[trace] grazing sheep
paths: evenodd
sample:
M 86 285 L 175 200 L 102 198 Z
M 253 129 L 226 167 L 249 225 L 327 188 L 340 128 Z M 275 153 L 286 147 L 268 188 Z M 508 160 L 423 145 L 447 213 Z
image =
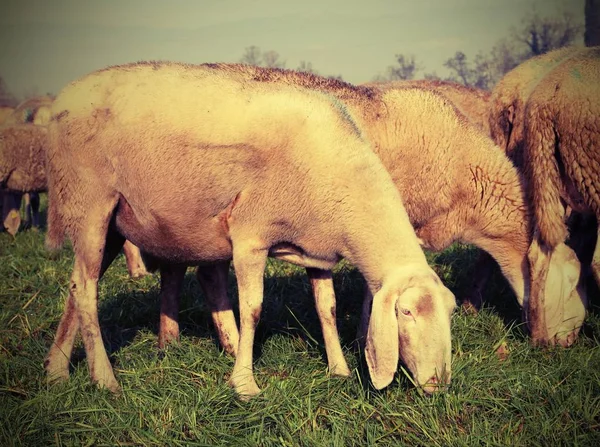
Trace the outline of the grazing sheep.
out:
M 18 230 L 21 224 L 20 210 L 22 198 L 25 200 L 25 227 L 32 225 L 34 228 L 39 226 L 39 192 L 22 190 L 26 186 L 23 184 L 19 192 L 3 191 L 1 194 L 3 198 L 2 217 L 3 224 L 7 231 L 14 236 Z M 21 103 L 9 113 L 1 124 L 6 127 L 26 123 L 31 123 L 39 125 L 47 125 L 50 117 L 50 107 L 52 102 L 52 98 L 48 96 L 31 98 Z M 27 158 L 32 161 L 31 174 L 43 164 L 43 158 L 36 160 Z M 18 168 L 22 171 L 28 168 L 23 165 Z M 21 145 L 29 144 L 25 141 Z M 33 146 L 37 143 L 32 142 Z
M 522 154 L 524 115 L 524 108 L 530 94 L 541 79 L 554 68 L 583 49 L 576 47 L 564 47 L 545 54 L 531 58 L 516 67 L 505 75 L 493 89 L 490 99 L 489 122 L 490 135 L 497 145 L 502 148 L 518 167 L 522 167 Z
M 397 369 L 399 345 L 411 356 L 404 358 L 418 383 L 433 391 L 439 376 L 444 383 L 450 379 L 450 316 L 455 305 L 454 297 L 428 265 L 390 176 L 372 151 L 342 104 L 327 95 L 278 83 L 267 85 L 217 67 L 151 62 L 112 67 L 91 74 L 67 86 L 53 103 L 48 161 L 49 203 L 48 247 L 58 247 L 67 235 L 74 244 L 75 262 L 64 313 L 45 365 L 50 378 L 66 378 L 75 334 L 81 329 L 92 380 L 112 390 L 119 388 L 100 337 L 97 310 L 97 283 L 126 237 L 161 263 L 162 286 L 176 284 L 189 264 L 224 262 L 233 259 L 238 284 L 240 308 L 240 340 L 230 382 L 241 396 L 253 396 L 260 391 L 254 379 L 252 353 L 254 333 L 262 306 L 264 269 L 267 255 L 311 268 L 330 270 L 342 256 L 358 267 L 374 295 L 366 356 L 374 386 L 379 389 L 390 383 Z
M 46 178 L 44 166 L 46 135 L 46 127 L 30 124 L 19 124 L 0 128 L 0 190 L 3 197 L 3 207 L 2 218 L 4 226 L 10 234 L 14 236 L 18 230 L 21 222 L 19 211 L 22 193 L 33 193 L 45 191 L 46 185 Z M 34 209 L 32 219 L 35 226 L 39 223 L 37 209 Z M 36 208 L 37 203 L 33 202 L 33 208 Z
M 449 81 L 421 79 L 422 80 L 409 80 L 367 83 L 361 85 L 368 87 L 372 87 L 382 90 L 412 87 L 425 89 L 438 93 L 447 99 L 466 117 L 473 123 L 477 125 L 486 135 L 489 134 L 489 101 L 491 92 L 487 90 L 463 85 L 455 82 Z
M 558 245 L 564 243 L 569 236 L 566 220 L 572 212 L 593 215 L 600 223 L 600 48 L 595 47 L 578 52 L 546 74 L 538 83 L 529 96 L 525 108 L 523 152 L 524 170 L 528 183 L 529 196 L 534 210 L 536 232 L 539 239 L 539 245 L 532 247 L 531 262 L 543 274 L 550 275 L 548 267 L 537 258 L 554 252 Z M 600 286 L 600 244 L 597 243 L 591 266 L 596 281 Z M 580 325 L 585 315 L 584 306 L 572 324 Z M 545 333 L 540 333 L 537 338 L 544 339 Z M 544 318 L 543 311 L 538 318 Z M 543 304 L 537 304 L 543 310 Z

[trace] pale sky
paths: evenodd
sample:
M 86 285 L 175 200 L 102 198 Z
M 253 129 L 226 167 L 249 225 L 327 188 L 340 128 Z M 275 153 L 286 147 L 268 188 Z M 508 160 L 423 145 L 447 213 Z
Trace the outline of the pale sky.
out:
M 415 55 L 425 71 L 444 75 L 443 62 L 459 50 L 472 59 L 478 51 L 488 51 L 499 39 L 510 36 L 511 29 L 518 28 L 524 16 L 535 6 L 542 15 L 557 15 L 568 10 L 578 22 L 583 23 L 585 0 L 248 0 L 3 0 L 0 4 L 0 73 L 13 93 L 20 97 L 26 94 L 58 93 L 68 82 L 96 69 L 111 65 L 149 59 L 179 61 L 191 63 L 218 62 L 238 62 L 247 46 L 256 45 L 263 51 L 276 50 L 286 62 L 286 68 L 297 68 L 301 60 L 309 61 L 323 75 L 342 75 L 344 80 L 355 83 L 368 82 L 395 62 L 395 54 Z

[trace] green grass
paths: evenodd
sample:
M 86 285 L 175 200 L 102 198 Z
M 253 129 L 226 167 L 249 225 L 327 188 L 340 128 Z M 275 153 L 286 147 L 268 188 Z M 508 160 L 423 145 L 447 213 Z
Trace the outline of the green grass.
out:
M 343 264 L 335 272 L 334 278 L 338 300 L 338 322 L 346 357 L 354 375 L 346 380 L 327 375 L 324 347 L 308 283 L 302 269 L 270 260 L 265 280 L 266 297 L 256 339 L 255 376 L 264 393 L 247 403 L 239 401 L 226 383 L 234 361 L 219 350 L 201 291 L 190 270 L 186 278 L 181 305 L 182 340 L 159 355 L 157 349 L 158 301 L 158 274 L 137 281 L 129 280 L 122 255 L 118 258 L 100 283 L 100 318 L 104 338 L 123 392 L 116 396 L 91 385 L 80 341 L 74 353 L 71 379 L 66 383 L 47 386 L 42 364 L 60 318 L 72 263 L 72 254 L 68 247 L 52 258 L 43 248 L 44 232 L 24 231 L 14 239 L 5 233 L 0 234 L 0 445 L 170 445 L 300 445 L 304 446 L 427 445 L 451 446 L 466 445 L 600 445 L 600 314 L 597 301 L 592 305 L 583 335 L 572 348 L 534 349 L 529 344 L 520 322 L 520 313 L 510 289 L 498 273 L 487 287 L 487 306 L 477 315 L 453 314 L 453 380 L 449 391 L 429 397 L 414 388 L 402 370 L 392 385 L 380 392 L 372 389 L 362 355 L 351 347 L 360 313 L 362 279 L 355 269 Z M 430 262 L 457 296 L 471 274 L 477 252 L 465 246 L 455 246 L 443 253 L 429 256 Z M 503 343 L 509 350 L 504 360 L 495 351 Z M 236 297 L 234 276 L 230 276 L 230 293 Z

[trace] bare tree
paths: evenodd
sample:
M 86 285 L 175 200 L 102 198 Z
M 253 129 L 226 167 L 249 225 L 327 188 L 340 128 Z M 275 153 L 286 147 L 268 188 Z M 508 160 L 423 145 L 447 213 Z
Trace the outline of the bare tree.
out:
M 279 53 L 275 51 L 271 50 L 263 53 L 262 55 L 263 65 L 269 68 L 285 68 L 285 61 L 281 61 Z
M 398 65 L 394 66 L 388 66 L 385 75 L 378 75 L 373 79 L 377 81 L 396 80 L 407 80 L 414 79 L 416 74 L 421 68 L 419 64 L 417 63 L 414 55 L 406 56 L 402 54 L 396 54 L 396 60 Z
M 585 7 L 585 29 L 584 40 L 586 46 L 600 46 L 600 0 L 586 0 Z
M 311 73 L 314 74 L 318 74 L 318 71 L 314 70 L 311 62 L 309 62 L 302 60 L 299 65 L 296 71 L 303 72 Z
M 254 45 L 245 48 L 245 52 L 240 60 L 241 63 L 250 65 L 261 66 L 262 62 L 262 57 L 260 48 Z
M 582 24 L 576 23 L 572 15 L 566 13 L 559 17 L 541 17 L 536 12 L 532 12 L 522 21 L 523 25 L 522 29 L 515 32 L 518 41 L 526 46 L 524 57 L 527 58 L 545 53 L 558 48 L 572 44 L 581 36 L 582 28 Z

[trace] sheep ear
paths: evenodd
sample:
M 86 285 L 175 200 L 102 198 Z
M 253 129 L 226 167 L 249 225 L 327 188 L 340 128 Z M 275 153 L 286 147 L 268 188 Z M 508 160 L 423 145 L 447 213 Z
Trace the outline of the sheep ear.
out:
M 365 351 L 366 359 L 370 374 L 373 384 L 376 389 L 381 389 L 390 384 L 397 369 L 399 355 L 398 324 L 395 311 L 395 307 L 398 296 L 396 293 L 387 294 L 381 289 L 374 297 L 368 328 Z

